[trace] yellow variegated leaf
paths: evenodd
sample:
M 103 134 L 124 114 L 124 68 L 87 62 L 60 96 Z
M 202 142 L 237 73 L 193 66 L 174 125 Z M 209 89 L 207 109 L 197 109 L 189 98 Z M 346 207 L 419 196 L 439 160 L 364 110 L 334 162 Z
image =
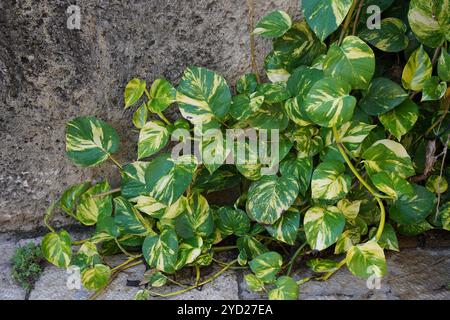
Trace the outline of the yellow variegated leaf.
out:
M 313 250 L 323 250 L 335 243 L 343 231 L 345 224 L 345 218 L 342 212 L 337 207 L 331 206 L 325 208 L 317 206 L 314 206 L 306 212 L 303 223 L 308 243 Z
M 70 235 L 65 231 L 63 230 L 58 233 L 55 232 L 49 233 L 43 237 L 41 244 L 43 255 L 49 262 L 59 267 L 68 267 L 72 256 L 71 243 Z
M 140 131 L 138 145 L 138 159 L 148 157 L 156 153 L 166 146 L 169 140 L 169 132 L 162 124 L 152 121 L 145 124 Z
M 279 10 L 270 13 L 261 19 L 257 24 L 253 32 L 255 34 L 262 35 L 260 36 L 272 38 L 280 37 L 288 31 L 292 25 L 292 21 L 290 16 L 286 12 Z
M 345 166 L 341 162 L 334 160 L 328 160 L 319 164 L 314 171 L 312 176 L 311 187 L 312 198 L 324 200 L 338 200 L 344 197 L 349 191 L 351 184 L 351 177 L 345 173 Z
M 424 87 L 426 81 L 431 77 L 432 73 L 432 66 L 431 61 L 428 55 L 424 49 L 422 45 L 412 53 L 407 62 L 403 70 L 402 77 L 402 83 L 404 88 L 416 91 L 421 91 Z
M 383 250 L 377 243 L 378 242 L 372 240 L 366 243 L 354 246 L 351 249 L 347 251 L 346 263 L 349 270 L 355 275 L 362 278 L 368 278 L 372 276 L 381 277 L 385 275 L 386 271 L 386 262 Z
M 144 241 L 142 249 L 143 255 L 148 264 L 152 267 L 164 272 L 171 273 L 175 272 L 175 265 L 177 261 L 177 255 L 179 246 L 176 232 L 172 229 L 164 229 L 160 235 L 151 236 L 147 236 Z
M 417 105 L 411 99 L 406 99 L 403 103 L 391 110 L 383 114 L 379 115 L 379 120 L 387 130 L 391 133 L 400 141 L 401 137 L 411 130 L 416 122 L 418 118 L 419 114 L 419 109 Z

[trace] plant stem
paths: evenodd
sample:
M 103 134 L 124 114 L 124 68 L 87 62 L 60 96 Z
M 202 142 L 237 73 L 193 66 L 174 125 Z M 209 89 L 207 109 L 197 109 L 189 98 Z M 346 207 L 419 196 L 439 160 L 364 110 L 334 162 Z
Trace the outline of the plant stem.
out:
M 166 124 L 167 125 L 171 125 L 171 122 L 164 116 L 162 112 L 158 112 L 156 113 L 160 118 L 160 119 L 164 121 Z
M 211 249 L 215 252 L 219 252 L 226 251 L 230 250 L 237 249 L 237 246 L 235 245 L 230 245 L 230 246 L 214 247 Z
M 380 197 L 377 193 L 362 177 L 354 166 L 350 160 L 341 144 L 339 135 L 335 126 L 332 129 L 337 146 L 342 156 L 350 169 L 357 178 L 361 183 L 372 195 L 376 200 L 380 208 L 380 222 L 376 234 L 376 238 L 378 242 L 382 234 L 384 227 L 386 215 L 384 206 L 382 201 Z
M 255 44 L 253 32 L 253 0 L 247 0 L 248 12 L 248 24 L 250 40 L 250 53 L 251 65 L 253 72 L 255 75 L 258 83 L 260 83 L 260 79 L 256 62 L 255 53 Z
M 348 12 L 342 29 L 340 35 L 338 43 L 338 45 L 341 45 L 348 28 L 350 28 L 349 27 L 353 14 L 354 11 L 358 2 L 358 0 L 354 0 L 352 5 Z
M 109 159 L 118 167 L 120 171 L 123 171 L 123 168 L 117 160 L 112 157 L 113 156 L 109 154 Z
M 92 295 L 89 298 L 89 300 L 94 300 L 100 296 L 118 275 L 120 272 L 132 267 L 138 265 L 142 263 L 142 261 L 139 261 L 132 263 L 135 260 L 140 257 L 134 257 L 136 258 L 131 258 L 126 261 L 120 265 L 112 269 L 112 272 L 107 284 L 102 288 L 98 290 Z
M 199 265 L 196 264 L 195 266 L 196 274 L 196 278 L 195 285 L 198 285 L 200 281 L 201 273 L 200 274 L 200 269 Z
M 346 264 L 347 258 L 347 257 L 340 261 L 339 263 L 336 269 L 336 270 L 327 273 L 323 276 L 316 279 L 324 281 L 328 280 L 335 272 L 336 272 L 343 266 Z
M 47 228 L 52 232 L 53 232 L 54 234 L 55 230 L 50 224 L 49 221 L 53 214 L 55 207 L 57 203 L 58 202 L 55 202 L 51 204 L 46 211 L 46 213 L 44 217 L 44 223 Z
M 114 238 L 115 241 L 120 250 L 126 255 L 131 258 L 137 258 L 141 256 L 142 255 L 134 255 L 128 252 L 120 243 L 117 239 L 118 238 Z
M 292 269 L 296 259 L 305 246 L 306 246 L 307 242 L 306 242 L 299 246 L 299 247 L 294 254 L 290 260 L 290 262 L 288 264 L 288 269 L 286 273 L 287 276 L 289 276 L 292 271 Z
M 196 288 L 204 285 L 214 280 L 231 267 L 237 262 L 237 259 L 229 263 L 223 268 L 211 277 L 197 284 L 178 291 L 165 294 L 149 291 L 150 293 L 163 298 L 173 296 L 187 292 Z
M 105 196 L 116 193 L 121 191 L 121 188 L 114 188 L 116 189 L 112 189 L 109 191 L 97 194 L 92 195 L 92 198 L 95 198 Z
M 360 15 L 364 2 L 364 0 L 361 0 L 359 3 L 359 4 L 356 15 L 352 30 L 352 35 L 355 35 L 356 33 L 356 29 L 359 21 Z

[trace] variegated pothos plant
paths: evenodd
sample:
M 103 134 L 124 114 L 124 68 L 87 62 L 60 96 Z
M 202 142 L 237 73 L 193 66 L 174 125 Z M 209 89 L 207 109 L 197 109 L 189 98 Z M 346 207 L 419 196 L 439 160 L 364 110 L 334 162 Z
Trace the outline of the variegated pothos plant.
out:
M 338 0 L 302 1 L 303 20 L 293 21 L 285 11 L 273 11 L 256 24 L 253 34 L 272 39 L 274 49 L 266 56 L 264 68 L 269 81 L 260 83 L 255 73 L 244 74 L 236 83 L 234 96 L 224 77 L 203 67 L 187 67 L 176 88 L 162 76 L 148 86 L 145 80 L 134 78 L 125 86 L 125 108 L 136 107 L 132 120 L 139 133 L 136 161 L 123 166 L 112 156 L 119 148 L 119 138 L 114 128 L 96 117 L 80 117 L 67 122 L 66 141 L 67 156 L 79 167 L 93 167 L 110 160 L 118 167 L 122 178 L 119 189 L 112 189 L 107 180 L 94 183 L 89 181 L 70 186 L 44 218 L 51 231 L 42 240 L 43 252 L 48 261 L 60 267 L 78 267 L 86 289 L 100 290 L 108 284 L 113 275 L 125 268 L 144 261 L 149 267 L 136 298 L 143 299 L 153 295 L 166 296 L 190 290 L 214 279 L 200 280 L 200 268 L 215 262 L 222 266 L 221 272 L 235 265 L 248 266 L 251 271 L 245 277 L 250 290 L 267 292 L 270 299 L 297 299 L 301 283 L 312 280 L 325 280 L 343 265 L 358 277 L 384 276 L 387 271 L 384 250 L 399 250 L 396 234 L 416 235 L 431 229 L 450 229 L 450 205 L 446 191 L 449 172 L 445 159 L 449 145 L 450 61 L 447 44 L 450 39 L 450 11 L 448 1 Z M 190 130 L 199 123 L 208 128 L 234 128 L 279 129 L 281 133 L 279 172 L 271 175 L 261 175 L 262 164 L 199 164 L 194 156 L 186 155 L 174 160 L 169 153 L 160 153 L 168 144 L 172 133 L 179 128 Z M 55 231 L 48 222 L 55 206 L 83 225 L 94 226 L 93 236 L 74 242 L 65 230 Z M 185 267 L 193 267 L 197 272 L 196 283 L 172 294 L 161 294 L 152 289 L 173 281 L 172 274 Z M 219 207 L 208 202 L 208 193 L 239 187 L 241 195 L 233 205 Z M 298 255 L 305 255 L 314 274 L 307 278 L 290 277 Z M 367 28 L 367 7 L 377 5 L 382 12 L 378 28 Z M 104 256 L 123 252 L 129 259 L 113 269 L 102 260 Z M 171 123 L 162 113 L 175 102 L 183 118 Z M 216 260 L 215 253 L 232 249 L 237 259 L 227 263 Z M 337 259 L 309 258 L 309 251 L 325 251 L 339 255 Z M 217 147 L 215 151 L 223 161 L 231 150 Z

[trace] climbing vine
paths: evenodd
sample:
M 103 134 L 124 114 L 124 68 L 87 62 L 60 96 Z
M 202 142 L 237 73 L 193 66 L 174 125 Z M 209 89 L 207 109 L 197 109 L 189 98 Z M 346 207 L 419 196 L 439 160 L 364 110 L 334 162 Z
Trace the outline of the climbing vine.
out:
M 135 299 L 146 299 L 152 296 L 167 297 L 188 291 L 210 282 L 230 268 L 244 268 L 248 290 L 267 293 L 269 299 L 296 299 L 302 284 L 308 281 L 324 281 L 345 265 L 356 277 L 383 277 L 387 271 L 385 250 L 399 251 L 397 234 L 416 235 L 431 229 L 450 229 L 450 205 L 447 189 L 448 170 L 446 159 L 450 139 L 450 88 L 450 57 L 447 46 L 450 39 L 450 13 L 448 1 L 317 0 L 302 2 L 302 20 L 293 21 L 287 12 L 274 11 L 262 18 L 253 28 L 251 48 L 254 54 L 253 36 L 272 39 L 273 49 L 264 60 L 265 75 L 250 73 L 241 76 L 232 91 L 223 76 L 203 67 L 191 66 L 186 69 L 176 87 L 162 76 L 148 84 L 145 79 L 133 78 L 126 86 L 124 96 L 125 108 L 134 110 L 132 122 L 139 131 L 136 161 L 121 165 L 114 155 L 119 149 L 119 137 L 112 126 L 94 116 L 82 116 L 68 122 L 66 130 L 66 155 L 79 167 L 94 167 L 111 160 L 121 174 L 120 188 L 112 189 L 108 181 L 87 181 L 69 187 L 46 213 L 45 223 L 51 231 L 42 240 L 43 256 L 56 266 L 78 268 L 83 286 L 94 291 L 93 299 L 123 270 L 140 263 L 148 265 Z M 56 209 L 93 230 L 91 237 L 75 242 L 66 230 L 56 230 L 49 224 Z M 228 206 L 218 206 L 209 200 L 210 194 L 230 189 L 239 190 L 239 197 Z M 248 139 L 223 139 L 233 129 L 243 133 L 253 132 L 262 139 L 255 151 Z M 173 275 L 183 268 L 192 268 L 197 276 L 190 285 L 179 284 Z M 375 5 L 382 11 L 379 25 L 368 25 L 368 7 Z M 117 267 L 110 267 L 103 257 L 119 253 L 126 255 L 128 259 Z M 183 117 L 172 123 L 163 115 L 167 108 L 176 105 Z M 309 266 L 314 273 L 307 277 L 291 276 L 300 262 Z M 201 276 L 202 267 L 218 264 L 221 270 L 204 280 Z M 157 288 L 168 283 L 181 286 L 178 291 L 163 294 Z M 235 260 L 224 262 L 216 257 L 221 251 L 230 251 Z M 336 258 L 317 258 L 318 251 L 336 254 Z M 227 161 L 238 158 L 239 149 L 246 155 L 243 162 Z M 198 147 L 196 155 L 183 151 L 193 145 Z M 256 61 L 252 53 L 252 67 L 256 70 Z M 183 152 L 172 152 L 180 146 Z M 278 148 L 265 154 L 274 145 Z

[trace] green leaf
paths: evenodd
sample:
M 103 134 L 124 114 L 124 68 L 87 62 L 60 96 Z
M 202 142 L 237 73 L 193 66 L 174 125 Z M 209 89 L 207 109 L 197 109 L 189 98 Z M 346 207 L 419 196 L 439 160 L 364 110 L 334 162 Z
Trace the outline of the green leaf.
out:
M 399 251 L 398 239 L 397 238 L 396 233 L 394 229 L 391 224 L 387 223 L 384 227 L 382 234 L 379 240 L 378 239 L 378 244 L 384 249 L 386 249 L 394 251 Z M 370 232 L 369 238 L 375 237 L 376 229 L 377 228 L 373 228 L 371 234 Z
M 216 170 L 211 175 L 207 169 L 200 169 L 198 174 L 193 188 L 201 192 L 209 193 L 222 190 L 231 188 L 239 184 L 241 180 L 241 176 L 237 170 L 234 166 L 228 166 L 226 165 Z
M 176 264 L 176 270 L 180 269 L 187 264 L 192 264 L 200 256 L 202 252 L 203 240 L 201 237 L 197 236 L 184 240 L 179 247 L 177 263 Z
M 147 284 L 151 286 L 152 287 L 160 287 L 164 286 L 167 282 L 167 277 L 162 273 L 154 269 L 150 269 L 144 273 L 144 277 L 140 284 L 140 285 Z
M 104 287 L 108 284 L 109 279 L 111 275 L 111 270 L 108 266 L 101 264 L 97 264 L 92 268 L 88 269 L 82 273 L 82 283 L 85 288 L 89 290 L 98 290 Z
M 275 283 L 276 288 L 270 291 L 268 295 L 269 300 L 297 300 L 299 293 L 299 289 L 297 284 L 295 280 L 288 276 L 280 276 Z
M 273 52 L 270 52 L 266 57 L 264 61 L 264 68 L 266 72 L 267 76 L 271 82 L 286 82 L 290 76 L 290 72 L 286 70 L 284 62 L 281 57 L 277 55 Z
M 248 126 L 252 128 L 259 129 L 268 129 L 266 130 L 277 129 L 281 131 L 287 128 L 289 119 L 283 109 L 278 106 L 274 106 L 268 105 L 263 104 L 259 110 L 251 117 L 247 121 Z
M 437 72 L 440 79 L 444 81 L 450 81 L 450 55 L 446 50 L 442 48 L 440 56 L 437 63 Z
M 159 270 L 163 272 L 172 273 L 175 271 L 175 265 L 177 260 L 178 246 L 178 241 L 176 233 L 173 229 L 164 229 L 160 235 L 152 236 L 147 236 L 144 241 L 142 249 L 143 255 L 145 259 L 150 266 Z
M 245 258 L 253 259 L 254 258 L 268 251 L 267 247 L 260 242 L 252 236 L 248 235 L 245 235 L 245 236 L 238 238 L 237 243 L 236 243 L 241 255 L 245 256 Z
M 435 195 L 427 189 L 425 187 L 413 184 L 413 189 L 414 193 L 411 195 L 406 195 L 400 198 L 389 208 L 390 218 L 400 224 L 407 225 L 416 224 L 424 220 L 432 211 L 434 207 L 435 201 Z
M 298 152 L 298 157 L 304 158 L 307 157 L 313 157 L 321 151 L 323 147 L 323 141 L 318 128 L 312 125 L 308 126 L 298 127 L 294 131 L 289 133 L 290 137 L 295 143 L 295 147 Z
M 431 61 L 428 55 L 424 49 L 422 45 L 412 53 L 409 58 L 403 70 L 402 77 L 402 83 L 404 88 L 416 91 L 421 91 L 424 87 L 426 81 L 431 77 L 432 73 L 432 66 Z
M 153 160 L 147 168 L 145 177 L 147 187 L 150 196 L 167 205 L 174 203 L 184 192 L 187 188 L 192 180 L 193 174 L 197 166 L 195 159 L 189 155 L 182 156 L 175 160 L 171 159 L 169 154 L 162 154 Z
M 125 109 L 131 106 L 137 102 L 143 94 L 145 90 L 146 86 L 146 82 L 137 78 L 134 78 L 128 82 L 125 88 L 124 98 L 125 104 Z
M 146 289 L 139 289 L 135 294 L 133 298 L 133 300 L 140 301 L 145 301 L 149 299 L 150 297 L 150 292 Z
M 395 173 L 402 178 L 407 178 L 415 174 L 411 159 L 403 146 L 400 144 L 391 140 L 383 139 L 384 140 L 379 140 L 372 144 L 363 154 L 364 161 L 364 165 L 368 174 L 371 176 L 379 172 L 385 171 Z
M 46 234 L 42 240 L 41 243 L 42 252 L 45 259 L 46 259 L 51 263 L 58 267 L 62 267 L 66 268 L 69 266 L 72 254 L 71 246 L 71 242 L 70 235 L 64 230 L 62 230 L 58 233 L 54 232 Z
M 187 204 L 187 200 L 183 195 L 176 201 L 172 204 L 168 206 L 159 202 L 155 199 L 151 197 L 147 196 L 141 196 L 131 199 L 136 202 L 134 207 L 138 210 L 154 218 L 161 219 L 172 219 L 176 217 L 185 211 Z
M 139 129 L 140 129 L 144 126 L 147 121 L 148 115 L 148 111 L 147 107 L 145 103 L 143 103 L 133 114 L 132 121 L 135 127 Z
M 328 200 L 332 201 L 341 199 L 348 193 L 351 185 L 351 177 L 345 173 L 345 166 L 341 162 L 334 160 L 329 160 L 319 164 L 314 171 L 312 177 L 311 188 L 312 198 L 315 199 Z
M 186 239 L 196 236 L 203 236 L 201 237 L 209 236 L 214 230 L 214 223 L 207 200 L 199 193 L 194 193 L 188 200 L 188 204 L 186 210 L 182 215 L 178 216 L 175 223 L 176 227 L 177 234 L 183 238 Z
M 156 153 L 166 146 L 169 140 L 169 133 L 167 129 L 162 125 L 161 125 L 156 122 L 147 122 L 140 131 L 138 145 L 138 159 L 148 157 Z
M 347 122 L 338 127 L 337 130 L 340 142 L 344 145 L 345 149 L 349 151 L 355 157 L 359 157 L 362 143 L 370 133 L 376 126 L 361 122 L 355 121 L 350 121 L 352 122 Z M 338 154 L 340 152 L 337 150 L 336 143 L 334 137 L 333 130 L 330 128 L 322 128 L 322 132 L 324 132 L 324 138 L 325 152 L 329 151 L 330 148 L 335 149 Z M 338 159 L 343 159 L 340 155 Z
M 444 95 L 447 89 L 447 83 L 444 81 L 440 82 L 440 81 L 439 77 L 435 76 L 431 77 L 425 81 L 423 88 L 422 97 L 421 101 L 432 101 L 441 99 Z
M 338 209 L 342 212 L 347 220 L 355 220 L 360 210 L 362 200 L 359 200 L 351 201 L 347 199 L 341 199 L 337 204 Z
M 242 94 L 243 93 L 250 94 L 256 91 L 256 90 L 258 83 L 256 75 L 253 73 L 249 73 L 244 75 L 239 78 L 236 84 L 236 88 L 237 92 Z
M 274 83 L 263 83 L 258 85 L 257 91 L 258 95 L 263 95 L 264 97 L 264 101 L 268 103 L 274 103 L 281 102 L 289 98 L 290 96 L 288 91 L 287 90 L 287 86 L 286 82 L 276 82 Z
M 353 2 L 352 0 L 321 0 L 319 1 L 306 1 L 301 3 L 302 10 L 308 24 L 317 36 L 323 41 L 329 35 L 336 30 L 343 21 L 351 7 Z
M 229 207 L 220 207 L 217 212 L 217 226 L 221 234 L 225 236 L 232 235 L 243 236 L 249 232 L 250 228 L 250 221 L 247 215 L 243 210 L 237 209 L 233 209 Z
M 163 111 L 173 103 L 176 101 L 177 93 L 175 89 L 169 81 L 162 77 L 155 80 L 152 85 L 150 91 L 150 96 L 151 98 L 148 103 L 148 106 L 151 112 L 158 113 Z
M 404 100 L 400 105 L 389 111 L 383 114 L 379 115 L 379 119 L 383 126 L 400 141 L 401 137 L 411 130 L 416 122 L 418 118 L 419 114 L 419 109 L 417 105 L 413 101 L 409 99 Z
M 133 198 L 148 193 L 145 180 L 145 173 L 150 163 L 148 162 L 137 161 L 132 163 L 125 165 L 121 173 L 122 177 L 121 182 L 121 195 L 126 198 Z
M 446 178 L 442 176 L 435 175 L 431 175 L 427 180 L 425 185 L 427 189 L 434 193 L 438 194 L 442 194 L 446 192 L 448 188 L 448 184 Z
M 235 119 L 239 121 L 248 119 L 252 115 L 259 110 L 264 101 L 264 95 L 260 95 L 260 94 L 256 92 L 249 95 L 245 94 L 241 94 L 233 97 L 233 102 L 230 109 L 230 115 Z
M 338 268 L 339 263 L 335 261 L 327 259 L 315 258 L 307 261 L 307 266 L 311 268 L 313 272 L 320 273 L 325 273 L 337 271 L 339 267 Z
M 280 219 L 273 224 L 266 226 L 266 229 L 272 237 L 282 242 L 292 245 L 294 244 L 297 237 L 300 221 L 300 212 L 294 208 L 290 208 L 282 215 Z
M 324 72 L 325 76 L 332 78 L 337 78 L 341 81 L 349 83 L 352 89 L 363 89 L 367 88 L 374 74 L 375 68 L 375 57 L 371 48 L 362 40 L 355 36 L 347 36 L 339 47 L 336 43 L 331 44 L 326 57 L 323 63 Z
M 275 175 L 268 176 L 264 176 L 259 180 L 252 183 L 248 192 L 248 197 L 246 205 L 247 211 L 257 222 L 264 224 L 272 224 L 280 218 L 283 212 L 287 210 L 294 202 L 299 192 L 299 185 L 293 177 L 279 177 Z
M 347 252 L 351 248 L 355 245 L 359 243 L 361 239 L 361 235 L 360 231 L 356 228 L 352 228 L 352 229 L 345 230 L 340 236 L 337 241 L 335 247 L 334 254 L 339 254 Z
M 76 209 L 76 215 L 78 220 L 85 225 L 94 225 L 97 221 L 100 216 L 111 216 L 112 212 L 112 195 L 100 196 L 93 196 L 95 195 L 107 192 L 111 189 L 107 180 L 106 180 L 95 185 L 81 195 L 79 203 Z
M 290 17 L 286 12 L 279 10 L 272 12 L 268 14 L 259 21 L 254 29 L 253 33 L 269 38 L 275 38 L 283 36 L 292 26 L 292 21 Z
M 359 102 L 359 106 L 369 115 L 379 115 L 385 113 L 399 105 L 408 98 L 408 94 L 398 84 L 386 78 L 375 78 L 369 86 L 363 97 Z
M 207 122 L 215 118 L 223 120 L 228 113 L 231 103 L 231 94 L 228 85 L 223 77 L 205 68 L 192 66 L 187 68 L 184 72 L 177 89 L 177 100 L 182 116 L 193 123 L 203 122 Z
M 385 275 L 387 267 L 386 266 L 386 262 L 383 250 L 377 243 L 376 241 L 369 241 L 369 242 L 352 247 L 347 253 L 346 259 L 346 263 L 349 270 L 355 275 L 359 277 L 367 279 L 372 276 L 381 277 Z
M 321 126 L 327 127 L 338 126 L 352 119 L 353 114 L 356 103 L 356 100 L 353 96 L 349 95 L 351 87 L 348 83 L 340 79 L 334 78 L 325 78 L 318 81 L 313 85 L 305 99 L 305 112 L 309 119 Z
M 282 60 L 287 70 L 290 71 L 302 65 L 310 65 L 317 56 L 326 52 L 326 45 L 318 39 L 308 26 L 305 20 L 294 22 L 291 28 L 281 37 L 274 40 L 273 45 L 274 54 Z
M 313 250 L 323 250 L 335 243 L 343 231 L 345 226 L 345 218 L 342 212 L 337 207 L 331 206 L 325 208 L 317 206 L 314 206 L 306 212 L 303 223 L 305 230 L 307 242 Z
M 60 206 L 64 211 L 70 215 L 72 215 L 79 200 L 82 194 L 86 192 L 90 187 L 91 185 L 89 181 L 82 183 L 73 185 L 66 189 L 61 197 L 59 201 Z
M 115 222 L 114 218 L 111 216 L 103 215 L 99 215 L 96 224 L 96 234 L 99 235 L 105 235 L 105 234 L 109 236 L 109 238 L 116 238 L 120 236 L 120 231 L 118 227 Z
M 381 19 L 380 28 L 371 29 L 365 29 L 359 33 L 359 37 L 366 41 L 380 50 L 387 52 L 398 52 L 404 50 L 408 46 L 409 40 L 406 34 L 407 29 L 405 25 L 401 20 L 397 18 L 390 17 L 382 20 Z
M 247 274 L 244 276 L 245 282 L 246 280 L 247 287 L 250 291 L 257 292 L 259 292 L 263 290 L 264 286 L 264 282 L 259 279 L 253 274 Z
M 301 96 L 303 99 L 307 94 L 313 85 L 313 84 L 324 77 L 323 71 L 313 68 L 304 66 L 300 66 L 294 70 L 292 74 L 289 78 L 287 82 L 287 89 L 291 96 Z
M 280 164 L 280 172 L 282 176 L 290 177 L 294 177 L 297 179 L 299 186 L 299 192 L 304 195 L 309 188 L 312 175 L 313 167 L 313 162 L 311 157 L 306 157 L 306 158 L 289 154 Z
M 411 184 L 405 179 L 401 177 L 394 173 L 386 172 L 381 172 L 371 175 L 371 180 L 377 189 L 381 191 L 395 199 L 397 199 L 404 195 L 410 196 L 414 194 L 413 188 Z
M 408 20 L 411 28 L 418 40 L 427 46 L 433 48 L 440 46 L 444 40 L 450 41 L 450 35 L 448 31 L 450 27 L 450 15 L 449 4 L 447 0 L 424 1 L 420 0 L 411 0 L 408 13 Z
M 429 223 L 425 220 L 416 224 L 404 225 L 397 225 L 398 232 L 402 235 L 407 236 L 416 236 L 430 230 L 434 229 L 434 227 Z
M 94 117 L 79 117 L 69 121 L 66 125 L 66 151 L 68 156 L 77 166 L 88 167 L 97 165 L 107 160 L 110 155 L 118 150 L 119 144 L 119 138 L 114 128 L 105 122 Z
M 447 203 L 439 210 L 441 210 L 440 214 L 441 218 L 442 228 L 445 230 L 450 231 L 450 204 L 448 203 Z
M 270 251 L 272 252 L 267 252 L 260 255 L 255 258 L 248 263 L 255 276 L 261 280 L 266 283 L 274 281 L 277 273 L 280 271 L 282 264 L 282 259 L 281 255 L 276 252 Z
M 115 212 L 114 219 L 117 226 L 125 233 L 138 235 L 146 233 L 147 231 L 143 224 L 137 216 L 133 207 L 125 198 L 121 197 L 115 197 L 114 200 L 114 204 Z

